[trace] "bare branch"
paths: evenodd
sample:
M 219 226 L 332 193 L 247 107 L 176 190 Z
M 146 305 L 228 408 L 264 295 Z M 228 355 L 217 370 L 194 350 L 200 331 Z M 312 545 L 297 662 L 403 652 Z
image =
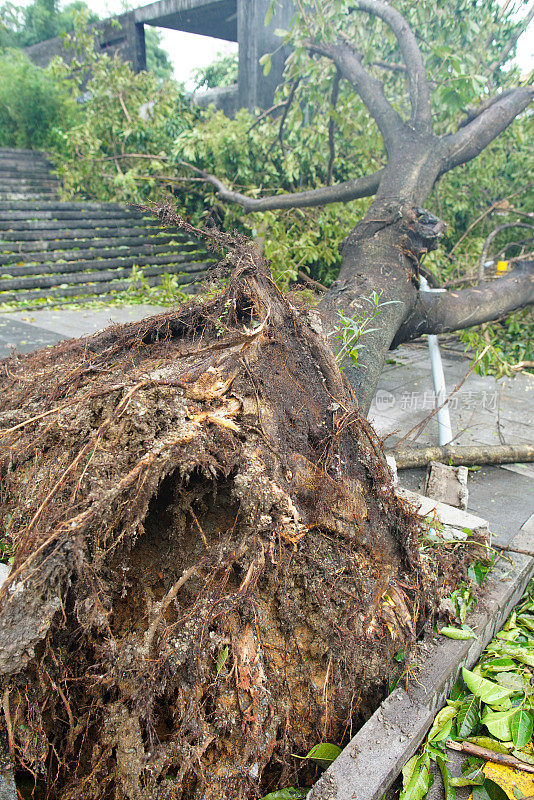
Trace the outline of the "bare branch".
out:
M 352 84 L 360 96 L 370 114 L 375 121 L 383 138 L 386 149 L 390 155 L 398 141 L 398 136 L 404 123 L 402 119 L 387 100 L 382 83 L 364 68 L 360 57 L 349 43 L 340 38 L 336 44 L 318 43 L 307 42 L 306 46 L 309 51 L 329 58 L 333 61 L 344 78 Z
M 403 342 L 417 338 L 424 334 L 438 334 L 456 331 L 496 319 L 516 309 L 534 303 L 534 261 L 522 261 L 508 277 L 504 277 L 460 291 L 434 292 L 420 292 L 412 312 L 397 332 L 392 346 L 396 347 Z
M 440 171 L 440 175 L 455 167 L 468 162 L 477 156 L 501 133 L 508 127 L 511 123 L 529 104 L 534 96 L 534 86 L 524 86 L 504 93 L 497 98 L 480 114 L 468 124 L 455 133 L 444 137 L 440 143 L 442 165 Z
M 284 126 L 297 89 L 301 79 L 297 79 L 292 83 L 290 91 L 279 126 L 278 139 L 282 153 L 284 159 L 286 154 L 283 138 Z
M 279 110 L 287 105 L 288 101 L 287 99 L 273 105 L 265 111 L 259 115 L 251 125 L 247 131 L 247 135 L 258 125 L 271 114 L 272 114 Z
M 329 154 L 330 152 L 327 174 L 326 185 L 332 185 L 333 171 L 335 159 L 335 121 L 331 112 L 330 114 L 328 131 L 329 137 Z M 331 102 L 332 111 L 335 111 L 339 93 L 340 77 L 341 78 L 339 70 L 337 68 L 332 87 Z
M 490 73 L 495 72 L 505 61 L 517 42 L 522 33 L 526 30 L 528 26 L 534 17 L 534 3 L 523 20 L 522 20 L 515 33 L 510 38 L 495 61 L 490 65 L 489 69 Z
M 379 60 L 375 61 L 371 62 L 371 66 L 375 66 L 385 70 L 401 72 L 406 74 L 406 65 L 400 64 L 394 62 L 390 62 Z
M 505 197 L 500 197 L 481 213 L 468 227 L 464 233 L 451 249 L 447 255 L 451 260 L 454 252 L 462 242 L 479 222 L 483 220 L 487 216 L 500 207 L 507 211 L 512 209 L 505 208 L 505 204 L 512 198 L 530 189 L 534 184 L 534 182 L 529 182 L 523 187 Z
M 412 111 L 411 121 L 422 128 L 431 129 L 431 112 L 430 91 L 426 71 L 417 41 L 409 25 L 405 19 L 396 9 L 380 0 L 357 0 L 352 9 L 364 11 L 381 19 L 388 25 L 397 39 L 406 68 Z
M 521 228 L 529 228 L 534 234 L 534 222 L 531 224 L 523 222 L 514 222 L 501 225 L 496 228 L 487 236 L 482 249 L 478 264 L 478 278 L 480 281 L 484 280 L 484 267 L 492 241 L 503 231 L 512 228 L 522 227 Z
M 241 205 L 246 213 L 259 212 L 270 210 L 320 206 L 336 202 L 346 202 L 360 198 L 373 196 L 377 191 L 385 170 L 384 168 L 372 174 L 331 186 L 301 192 L 277 195 L 263 198 L 252 198 L 231 189 L 215 176 L 205 172 L 185 162 L 179 162 L 184 166 L 190 168 L 205 181 L 215 187 L 219 196 L 223 200 Z

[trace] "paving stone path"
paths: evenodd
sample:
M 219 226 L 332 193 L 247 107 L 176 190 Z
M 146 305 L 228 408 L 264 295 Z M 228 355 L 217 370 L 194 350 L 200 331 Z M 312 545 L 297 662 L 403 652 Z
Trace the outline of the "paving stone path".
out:
M 0 302 L 19 301 L 30 302 L 38 298 L 64 298 L 88 295 L 98 295 L 128 288 L 133 267 L 138 266 L 149 286 L 161 284 L 165 273 L 177 276 L 179 285 L 197 284 L 212 261 L 203 246 L 181 231 L 161 228 L 153 217 L 119 203 L 67 202 L 58 199 L 59 182 L 53 173 L 53 166 L 46 154 L 34 151 L 0 148 Z

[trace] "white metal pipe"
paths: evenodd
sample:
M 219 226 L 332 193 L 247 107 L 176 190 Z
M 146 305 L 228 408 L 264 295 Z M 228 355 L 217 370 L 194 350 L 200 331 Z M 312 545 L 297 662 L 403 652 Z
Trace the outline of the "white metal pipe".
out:
M 449 407 L 446 402 L 447 394 L 442 361 L 438 341 L 438 335 L 428 335 L 428 342 L 435 397 L 438 408 L 437 415 L 439 445 L 442 446 L 450 443 L 454 440 L 450 416 Z M 442 289 L 431 289 L 425 277 L 420 274 L 420 291 L 446 291 Z

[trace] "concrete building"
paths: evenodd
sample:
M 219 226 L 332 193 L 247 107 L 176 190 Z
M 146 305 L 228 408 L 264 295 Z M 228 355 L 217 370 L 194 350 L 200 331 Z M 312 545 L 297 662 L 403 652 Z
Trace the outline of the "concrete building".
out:
M 238 108 L 268 108 L 272 104 L 274 92 L 281 79 L 285 60 L 288 53 L 287 48 L 278 49 L 281 41 L 273 32 L 278 28 L 287 29 L 295 10 L 294 0 L 279 0 L 269 25 L 265 26 L 265 18 L 271 0 L 157 0 L 157 1 L 95 25 L 97 45 L 102 52 L 119 52 L 123 58 L 131 63 L 135 71 L 146 69 L 144 26 L 149 25 L 204 35 L 238 43 L 239 60 L 238 85 L 220 91 L 215 90 L 204 99 L 204 103 L 210 100 L 230 114 Z M 42 42 L 27 49 L 29 57 L 40 66 L 46 66 L 55 55 L 67 57 L 60 37 Z M 264 76 L 259 60 L 263 54 L 275 51 L 269 76 Z

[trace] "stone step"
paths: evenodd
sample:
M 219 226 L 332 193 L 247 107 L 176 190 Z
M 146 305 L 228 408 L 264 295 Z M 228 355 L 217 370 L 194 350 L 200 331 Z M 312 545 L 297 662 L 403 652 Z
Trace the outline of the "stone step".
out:
M 152 237 L 159 235 L 164 230 L 169 233 L 169 229 L 163 229 L 157 224 L 140 225 L 137 221 L 130 225 L 123 225 L 116 227 L 59 228 L 55 225 L 48 233 L 47 238 L 57 241 L 62 240 L 78 240 L 82 242 L 96 238 L 102 238 L 111 239 L 124 236 L 139 237 L 143 236 Z M 41 241 L 45 232 L 37 230 L 30 230 L 22 231 L 11 230 L 3 231 L 0 237 L 0 251 L 5 243 L 14 242 L 22 243 L 26 242 Z
M 19 201 L 23 199 L 26 201 L 31 200 L 38 202 L 47 200 L 58 195 L 54 192 L 44 193 L 28 193 L 20 194 L 22 193 L 2 192 L 0 189 L 0 202 L 6 202 L 6 203 Z
M 0 147 L 0 156 L 9 155 L 13 155 L 19 157 L 29 156 L 46 157 L 48 155 L 45 151 L 39 150 L 19 148 L 5 147 Z
M 9 222 L 26 222 L 30 223 L 42 220 L 75 220 L 86 221 L 90 220 L 96 222 L 110 220 L 119 220 L 121 219 L 130 220 L 154 219 L 149 215 L 138 211 L 125 209 L 122 211 L 113 210 L 107 211 L 90 211 L 82 212 L 78 211 L 48 210 L 22 211 L 10 211 L 4 209 L 0 211 L 0 227 Z M 18 227 L 18 225 L 13 225 L 13 227 Z
M 54 165 L 45 163 L 39 164 L 13 164 L 0 161 L 0 180 L 6 178 L 10 178 L 25 177 L 23 178 L 46 177 L 57 178 L 57 175 L 53 173 L 55 169 Z
M 130 236 L 111 238 L 100 238 L 80 240 L 41 240 L 21 242 L 0 244 L 0 256 L 6 253 L 16 254 L 38 250 L 64 250 L 67 242 L 73 247 L 83 250 L 90 250 L 94 248 L 119 247 L 136 247 L 154 244 L 167 244 L 180 241 L 180 234 L 173 235 L 161 235 L 157 237 L 139 236 Z M 8 244 L 12 245 L 9 249 Z
M 26 278 L 0 279 L 0 301 L 2 297 L 1 292 L 13 290 L 55 287 L 62 285 L 69 285 L 93 282 L 104 282 L 117 279 L 128 279 L 131 275 L 131 268 L 119 268 L 111 270 L 85 271 L 75 272 L 64 275 L 34 276 Z M 145 277 L 152 277 L 156 275 L 184 273 L 204 273 L 208 267 L 207 262 L 198 261 L 186 264 L 180 263 L 169 264 L 164 266 L 159 265 L 147 266 L 142 270 Z
M 73 221 L 43 220 L 0 220 L 0 239 L 8 238 L 1 232 L 9 233 L 11 238 L 15 235 L 19 236 L 26 232 L 39 231 L 50 231 L 50 236 L 58 232 L 58 238 L 63 238 L 63 233 L 72 230 L 85 231 L 115 230 L 119 228 L 132 228 L 139 229 L 160 227 L 154 218 L 138 215 L 130 217 L 104 217 L 96 218 L 92 216 L 84 219 L 77 218 Z
M 47 154 L 39 151 L 22 151 L 11 148 L 0 148 L 0 302 L 18 301 L 24 303 L 43 297 L 51 299 L 105 294 L 132 287 L 131 274 L 135 267 L 143 271 L 143 280 L 152 286 L 162 282 L 164 273 L 174 275 L 180 286 L 199 282 L 214 261 L 207 254 L 205 247 L 180 230 L 163 228 L 152 214 L 117 203 L 62 201 L 58 195 L 60 183 L 54 172 L 54 164 Z
M 0 155 L 0 168 L 4 170 L 13 170 L 20 169 L 28 171 L 34 170 L 50 170 L 55 169 L 55 164 L 51 160 L 46 158 L 34 159 L 25 158 L 1 157 Z
M 0 180 L 4 177 L 30 177 L 51 176 L 53 173 L 53 165 L 44 163 L 40 164 L 9 164 L 0 160 Z
M 118 203 L 112 203 L 84 201 L 62 201 L 48 198 L 39 202 L 23 200 L 19 200 L 15 202 L 0 201 L 0 211 L 4 210 L 33 211 L 44 210 L 51 211 L 55 210 L 62 211 L 71 211 L 88 212 L 101 210 L 104 211 L 124 211 L 125 205 Z
M 35 175 L 28 177 L 15 175 L 12 173 L 8 176 L 0 174 L 0 186 L 5 189 L 8 189 L 13 186 L 18 186 L 22 190 L 25 188 L 39 187 L 60 186 L 57 178 L 46 173 L 39 176 Z
M 124 291 L 132 287 L 132 280 L 117 280 L 109 282 L 52 288 L 14 292 L 7 292 L 0 295 L 0 302 L 10 302 L 17 301 L 22 303 L 41 298 L 52 299 L 56 297 L 72 297 L 105 294 L 118 291 Z M 194 273 L 185 275 L 177 275 L 177 285 L 184 286 L 191 284 L 200 283 L 203 277 L 203 273 Z M 158 276 L 146 278 L 146 283 L 150 286 L 155 286 L 162 283 L 164 276 L 159 274 Z
M 104 260 L 131 256 L 140 257 L 150 255 L 171 254 L 176 251 L 175 241 L 179 241 L 179 250 L 188 252 L 197 250 L 201 245 L 184 237 L 173 237 L 173 244 L 166 244 L 152 245 L 143 243 L 133 247 L 98 247 L 75 250 L 49 250 L 22 252 L 14 249 L 8 253 L 0 253 L 0 268 L 9 269 L 9 275 L 14 266 L 26 264 L 47 264 L 76 262 L 82 259 L 87 259 L 90 255 L 91 259 Z
M 9 184 L 0 182 L 0 193 L 3 197 L 7 194 L 11 196 L 15 194 L 26 197 L 37 195 L 43 195 L 49 197 L 57 196 L 59 188 L 58 182 L 43 183 L 35 182 L 31 184 L 26 184 L 20 181 L 13 181 L 13 183 Z
M 206 252 L 193 244 L 181 245 L 179 251 L 168 253 L 162 255 L 154 254 L 143 255 L 127 253 L 124 258 L 111 258 L 67 261 L 63 262 L 34 264 L 20 266 L 11 264 L 0 266 L 0 279 L 10 279 L 5 276 L 17 277 L 22 276 L 37 276 L 51 274 L 58 275 L 87 270 L 103 270 L 115 268 L 130 268 L 135 265 L 143 269 L 145 266 L 188 263 L 198 260 L 206 259 Z

